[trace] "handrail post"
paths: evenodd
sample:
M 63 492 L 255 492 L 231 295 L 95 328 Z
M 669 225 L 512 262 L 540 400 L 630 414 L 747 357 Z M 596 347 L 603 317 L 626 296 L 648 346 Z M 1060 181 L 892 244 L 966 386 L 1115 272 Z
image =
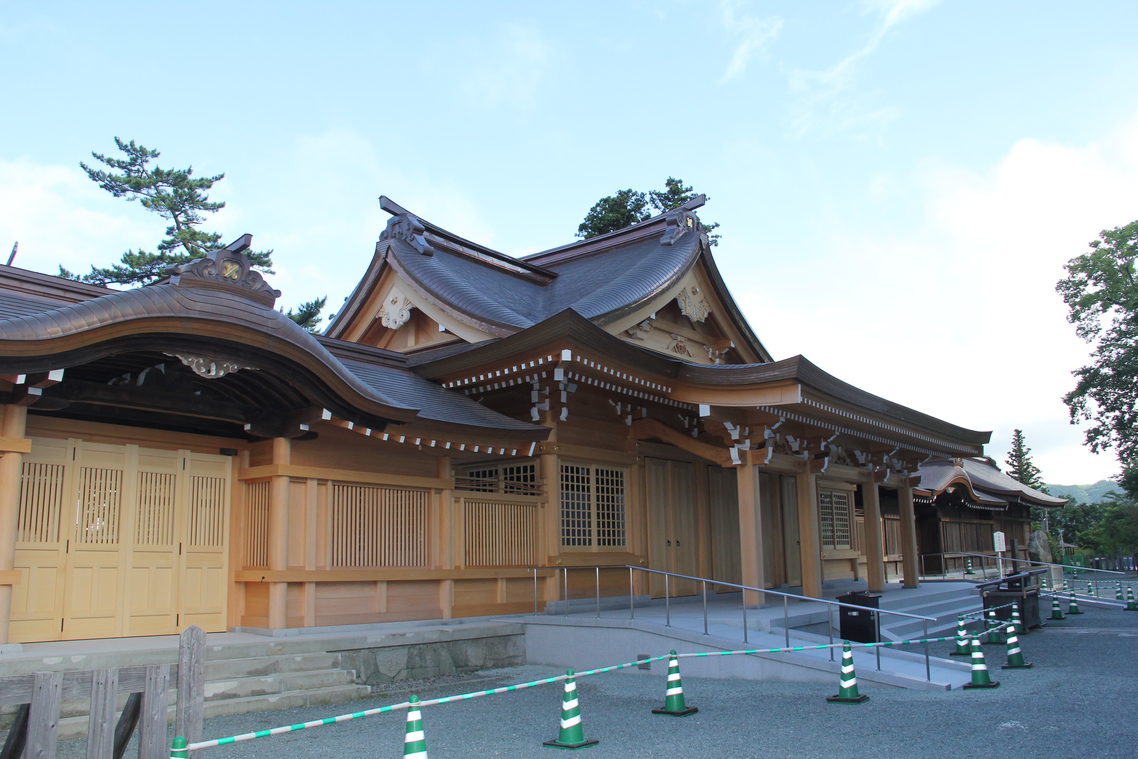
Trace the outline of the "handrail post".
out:
M 630 601 L 630 620 L 635 620 L 634 603 L 634 578 L 633 580 L 634 571 L 633 567 L 629 564 L 629 579 Z
M 746 613 L 745 591 L 742 596 L 743 603 L 742 604 L 742 617 L 744 641 L 745 645 L 749 643 Z
M 595 583 L 596 589 L 596 618 L 600 620 L 600 593 L 599 572 L 600 568 L 598 565 L 596 568 L 596 579 Z
M 926 669 L 926 680 L 931 682 L 931 665 L 929 649 L 928 621 L 926 619 L 923 623 L 923 630 L 924 646 Z
M 788 597 L 783 595 L 784 605 L 784 624 L 785 646 L 789 648 L 789 626 L 788 603 Z
M 538 579 L 537 570 L 533 568 L 534 578 L 534 614 L 536 615 L 538 612 Z
M 832 614 L 833 610 L 833 605 L 828 603 L 827 608 L 828 621 L 827 622 L 827 629 L 829 637 L 829 653 L 831 662 L 834 662 L 834 650 L 833 645 L 834 641 L 833 630 L 833 618 Z
M 563 567 L 563 596 L 564 616 L 567 617 L 569 609 L 568 585 L 567 580 L 568 566 Z
M 666 627 L 670 627 L 670 597 L 669 584 L 670 574 L 666 573 L 664 574 L 665 580 L 665 595 L 666 617 Z
M 704 632 L 704 636 L 708 635 L 707 597 L 707 585 L 706 580 L 701 582 L 703 602 Z
M 881 637 L 881 614 L 877 611 L 875 614 L 875 632 L 876 642 L 879 644 L 882 642 Z M 875 646 L 876 662 L 876 667 L 877 671 L 881 671 L 881 648 L 880 644 Z

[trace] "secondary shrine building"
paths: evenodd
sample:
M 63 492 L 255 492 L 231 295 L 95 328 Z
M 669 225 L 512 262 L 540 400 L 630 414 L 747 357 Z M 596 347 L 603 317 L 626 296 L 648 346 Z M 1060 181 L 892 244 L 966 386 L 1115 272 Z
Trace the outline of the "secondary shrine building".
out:
M 816 597 L 827 579 L 863 578 L 876 590 L 895 574 L 913 586 L 921 552 L 990 551 L 995 528 L 1027 543 L 1027 506 L 1063 503 L 1021 487 L 981 457 L 990 433 L 964 429 L 854 388 L 799 356 L 775 361 L 742 317 L 711 255 L 694 202 L 626 229 L 516 260 L 459 237 L 383 199 L 391 218 L 358 285 L 324 336 L 309 335 L 275 309 L 276 293 L 249 264 L 249 235 L 144 287 L 118 292 L 5 266 L 0 271 L 0 643 L 175 633 L 194 623 L 207 629 L 308 627 L 524 612 L 533 608 L 533 567 L 636 565 L 763 588 L 790 586 Z M 628 594 L 628 569 L 602 572 L 602 593 Z M 544 599 L 560 598 L 558 583 L 543 575 L 537 590 Z M 663 594 L 663 585 L 638 577 L 636 593 Z M 671 593 L 694 593 L 695 583 L 674 582 Z M 594 576 L 579 579 L 591 595 Z

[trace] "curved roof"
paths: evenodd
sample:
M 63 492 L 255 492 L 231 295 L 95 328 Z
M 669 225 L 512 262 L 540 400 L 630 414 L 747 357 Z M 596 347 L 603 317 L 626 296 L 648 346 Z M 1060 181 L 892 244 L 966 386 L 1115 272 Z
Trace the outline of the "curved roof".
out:
M 231 246 L 176 270 L 171 278 L 149 286 L 120 291 L 0 321 L 0 372 L 25 373 L 64 368 L 129 351 L 195 352 L 274 372 L 285 380 L 303 388 L 312 400 L 349 419 L 356 415 L 382 422 L 435 422 L 509 434 L 514 439 L 545 439 L 549 430 L 501 415 L 412 373 L 397 355 L 384 352 L 359 353 L 340 359 L 315 337 L 273 307 L 277 293 L 266 285 L 245 256 Z
M 500 338 L 539 324 L 569 308 L 597 325 L 605 325 L 642 309 L 677 284 L 704 255 L 711 283 L 734 325 L 757 356 L 771 359 L 740 313 L 709 254 L 701 225 L 691 209 L 703 204 L 698 200 L 630 227 L 516 260 L 458 237 L 387 202 L 387 210 L 396 211 L 380 238 L 377 254 L 364 277 L 327 331 L 338 338 L 360 309 L 385 266 L 390 266 L 420 297 L 456 319 Z
M 1067 503 L 1067 499 L 1057 498 L 1024 485 L 1002 471 L 989 459 L 985 458 L 933 459 L 922 463 L 916 473 L 921 479 L 917 489 L 935 497 L 958 485 L 966 489 L 970 500 L 982 507 L 1005 507 L 1010 503 L 1049 508 L 1061 507 Z

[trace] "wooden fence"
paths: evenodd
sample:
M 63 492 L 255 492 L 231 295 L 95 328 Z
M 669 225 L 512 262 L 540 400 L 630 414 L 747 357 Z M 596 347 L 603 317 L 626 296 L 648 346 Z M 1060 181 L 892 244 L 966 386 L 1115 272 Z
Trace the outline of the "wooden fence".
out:
M 163 664 L 83 671 L 47 672 L 0 678 L 0 706 L 18 706 L 16 717 L 0 755 L 0 759 L 55 759 L 61 700 L 66 699 L 90 698 L 87 759 L 121 759 L 135 730 L 139 730 L 139 759 L 166 759 L 170 751 L 167 732 L 168 692 L 171 682 L 176 683 L 177 695 L 175 734 L 185 736 L 189 742 L 200 740 L 203 727 L 204 701 L 205 632 L 195 624 L 181 633 L 178 665 Z M 125 707 L 116 722 L 116 699 L 120 693 L 129 694 Z

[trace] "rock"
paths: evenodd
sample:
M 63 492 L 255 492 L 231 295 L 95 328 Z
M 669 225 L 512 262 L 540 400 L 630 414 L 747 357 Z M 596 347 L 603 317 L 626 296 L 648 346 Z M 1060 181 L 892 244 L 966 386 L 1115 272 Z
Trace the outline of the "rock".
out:
M 1041 530 L 1035 530 L 1030 536 L 1028 546 L 1028 554 L 1030 559 L 1035 562 L 1046 563 L 1053 563 L 1048 534 Z

